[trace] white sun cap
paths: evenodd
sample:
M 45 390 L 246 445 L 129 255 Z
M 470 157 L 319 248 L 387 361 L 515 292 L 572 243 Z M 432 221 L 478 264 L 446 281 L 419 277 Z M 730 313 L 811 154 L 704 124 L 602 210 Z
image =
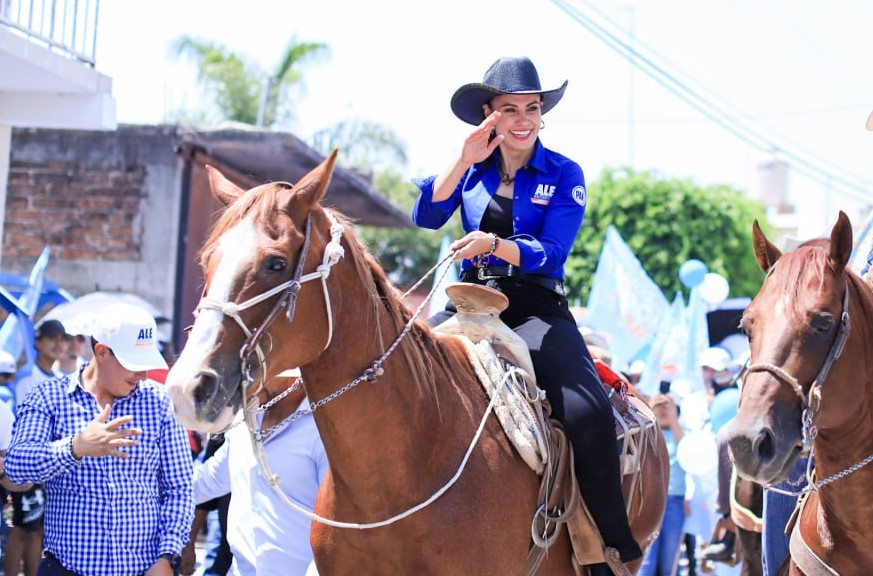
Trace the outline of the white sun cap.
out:
M 17 365 L 14 357 L 8 352 L 4 350 L 0 350 L 0 373 L 14 374 L 17 373 Z
M 136 372 L 158 369 L 164 369 L 168 367 L 158 348 L 158 334 L 155 319 L 149 312 L 138 306 L 126 303 L 117 303 L 107 306 L 96 319 L 92 336 L 98 342 L 110 348 L 120 363 L 125 369 Z
M 721 371 L 725 370 L 729 367 L 731 360 L 730 354 L 723 348 L 717 346 L 708 348 L 702 351 L 699 357 L 699 365 L 703 367 L 708 367 L 716 371 Z

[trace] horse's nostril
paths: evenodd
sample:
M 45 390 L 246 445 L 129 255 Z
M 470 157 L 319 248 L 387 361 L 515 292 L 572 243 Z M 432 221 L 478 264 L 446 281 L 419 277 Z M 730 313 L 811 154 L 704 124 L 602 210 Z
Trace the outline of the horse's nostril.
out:
M 196 377 L 198 381 L 193 391 L 193 396 L 196 410 L 200 412 L 204 406 L 208 406 L 213 400 L 219 388 L 220 380 L 217 374 L 205 372 L 199 372 Z
M 763 462 L 770 461 L 775 456 L 774 449 L 774 440 L 771 430 L 766 429 L 761 432 L 756 440 L 754 448 L 759 458 Z

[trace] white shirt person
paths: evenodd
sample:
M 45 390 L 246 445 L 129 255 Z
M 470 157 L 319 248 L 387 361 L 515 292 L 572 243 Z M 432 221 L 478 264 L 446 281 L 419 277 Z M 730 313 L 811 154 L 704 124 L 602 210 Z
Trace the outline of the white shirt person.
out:
M 201 503 L 230 492 L 227 539 L 233 554 L 232 573 L 236 576 L 251 576 L 267 574 L 281 574 L 285 576 L 304 576 L 313 559 L 309 536 L 311 520 L 282 501 L 263 476 L 253 452 L 252 441 L 244 423 L 232 427 L 225 435 L 225 442 L 213 456 L 195 468 L 193 484 L 195 501 Z M 263 441 L 264 453 L 271 471 L 280 477 L 279 486 L 286 496 L 307 510 L 313 509 L 319 486 L 328 468 L 327 458 L 312 415 L 307 414 L 275 432 Z M 309 403 L 305 398 L 296 410 L 308 409 Z

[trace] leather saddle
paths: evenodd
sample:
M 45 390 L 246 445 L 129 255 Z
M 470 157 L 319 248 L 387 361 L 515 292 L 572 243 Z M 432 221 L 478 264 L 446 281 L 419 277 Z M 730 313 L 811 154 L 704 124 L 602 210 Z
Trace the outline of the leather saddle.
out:
M 550 419 L 551 409 L 543 392 L 539 397 L 543 405 L 543 433 L 548 440 L 547 469 L 540 474 L 541 484 L 538 510 L 558 510 L 558 514 L 544 519 L 539 515 L 533 519 L 533 533 L 544 533 L 560 524 L 567 527 L 573 547 L 574 563 L 578 574 L 584 574 L 584 566 L 606 562 L 621 575 L 625 569 L 618 558 L 615 550 L 606 548 L 587 506 L 581 496 L 575 476 L 572 451 L 560 422 Z M 465 337 L 474 343 L 488 342 L 501 360 L 522 370 L 535 386 L 535 375 L 526 342 L 500 320 L 499 315 L 508 305 L 508 298 L 497 290 L 481 285 L 461 282 L 449 285 L 445 291 L 456 307 L 458 313 L 435 328 L 436 333 Z M 598 362 L 597 369 L 611 398 L 616 422 L 616 432 L 621 448 L 622 472 L 624 476 L 639 474 L 639 440 L 646 431 L 657 427 L 654 415 L 645 404 L 627 394 L 627 382 L 604 364 Z M 543 543 L 533 542 L 529 555 L 528 574 L 534 574 L 548 546 Z

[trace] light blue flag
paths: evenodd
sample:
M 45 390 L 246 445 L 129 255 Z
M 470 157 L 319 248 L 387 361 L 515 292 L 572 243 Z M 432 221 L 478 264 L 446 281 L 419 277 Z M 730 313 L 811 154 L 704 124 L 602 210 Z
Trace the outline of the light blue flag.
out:
M 682 372 L 679 376 L 689 382 L 690 392 L 701 391 L 705 389 L 702 377 L 702 372 L 699 366 L 699 358 L 701 353 L 710 346 L 707 318 L 708 305 L 701 297 L 699 293 L 699 286 L 695 286 L 691 291 L 686 313 L 688 341 L 685 360 Z
M 46 245 L 34 265 L 29 276 L 28 286 L 19 297 L 19 302 L 23 308 L 32 319 L 38 308 L 44 285 L 44 272 L 49 262 L 50 254 L 50 247 Z
M 674 381 L 685 371 L 688 336 L 688 327 L 686 310 L 682 294 L 679 292 L 660 323 L 652 339 L 650 352 L 646 361 L 646 367 L 642 373 L 638 388 L 642 393 L 650 396 L 659 391 L 659 385 L 662 380 Z
M 623 240 L 615 227 L 609 225 L 595 273 L 584 319 L 584 324 L 607 337 L 609 350 L 613 357 L 613 366 L 621 370 L 644 349 L 652 338 L 669 307 L 668 301 L 661 290 L 650 278 L 632 251 Z
M 16 381 L 30 374 L 35 360 L 33 316 L 37 311 L 44 284 L 44 272 L 49 262 L 50 248 L 46 245 L 32 268 L 29 278 L 28 285 L 16 301 L 11 295 L 7 296 L 13 300 L 16 308 L 6 319 L 0 327 L 0 346 L 20 362 L 20 367 L 16 377 Z
M 445 290 L 446 286 L 459 281 L 459 276 L 456 264 L 454 260 L 448 260 L 435 270 L 433 281 L 433 295 L 429 303 L 428 316 L 432 316 L 444 309 L 449 300 Z M 450 254 L 451 239 L 447 233 L 443 237 L 437 262 L 440 262 Z
M 19 359 L 23 353 L 27 356 L 24 363 L 25 371 L 29 373 L 28 365 L 33 362 L 35 351 L 33 347 L 33 333 L 32 324 L 28 316 L 21 306 L 17 298 L 2 286 L 0 286 L 0 305 L 9 314 L 0 327 L 0 347 L 10 353 L 14 358 Z M 23 371 L 19 369 L 19 374 Z

